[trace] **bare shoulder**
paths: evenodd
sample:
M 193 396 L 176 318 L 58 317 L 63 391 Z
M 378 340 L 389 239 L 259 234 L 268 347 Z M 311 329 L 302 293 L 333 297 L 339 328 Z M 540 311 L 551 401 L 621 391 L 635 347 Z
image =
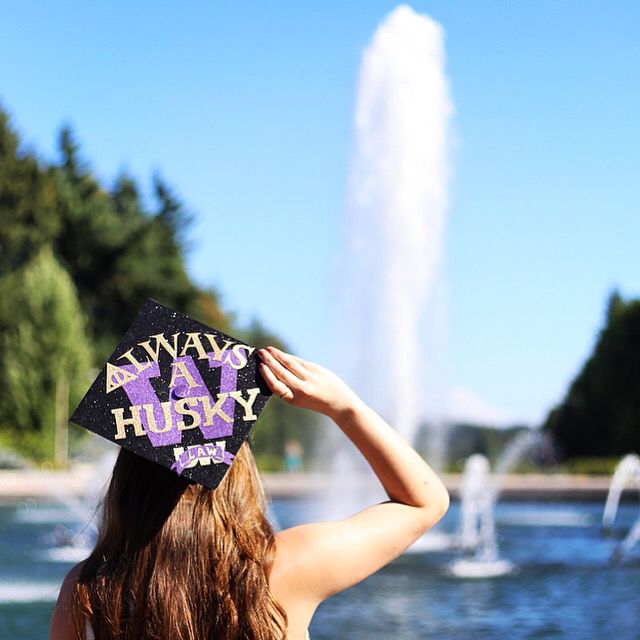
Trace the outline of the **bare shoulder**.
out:
M 81 562 L 72 567 L 64 577 L 52 615 L 49 638 L 52 640 L 75 640 L 75 634 L 71 619 L 71 610 L 73 598 L 73 591 L 81 570 L 83 563 Z
M 280 531 L 276 536 L 277 553 L 272 573 L 272 582 L 283 593 L 317 605 L 325 599 L 358 583 L 384 566 L 400 555 L 443 516 L 447 506 L 436 505 L 431 509 L 415 507 L 389 500 L 366 508 L 349 517 L 340 520 L 304 524 Z

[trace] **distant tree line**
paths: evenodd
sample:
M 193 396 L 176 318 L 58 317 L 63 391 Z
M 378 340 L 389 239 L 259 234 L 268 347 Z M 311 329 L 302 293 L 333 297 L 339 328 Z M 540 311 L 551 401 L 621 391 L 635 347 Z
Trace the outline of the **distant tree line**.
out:
M 68 443 L 59 437 L 69 411 L 74 407 L 148 296 L 258 347 L 272 344 L 289 351 L 285 342 L 255 318 L 245 327 L 239 325 L 231 311 L 223 310 L 217 289 L 198 286 L 190 277 L 185 266 L 186 234 L 194 217 L 158 172 L 152 176 L 153 205 L 145 207 L 135 180 L 123 170 L 109 187 L 100 183 L 82 157 L 70 126 L 62 126 L 58 136 L 58 159 L 43 162 L 33 151 L 23 149 L 6 111 L 0 108 L 0 386 L 0 443 L 35 461 L 53 460 Z M 570 386 L 564 399 L 549 414 L 542 429 L 553 437 L 561 458 L 622 455 L 640 449 L 640 300 L 624 301 L 616 291 L 609 298 L 605 322 L 591 356 Z M 316 415 L 273 399 L 249 438 L 262 469 L 280 469 L 286 441 L 293 438 L 301 442 L 307 454 L 314 449 Z M 478 450 L 492 457 L 519 428 L 502 433 L 465 424 L 451 431 L 449 454 L 453 463 Z M 71 445 L 90 434 L 83 429 L 70 426 Z
M 624 300 L 616 290 L 609 295 L 604 325 L 600 332 L 592 353 L 570 386 L 563 400 L 549 414 L 543 426 L 544 431 L 553 436 L 561 458 L 619 456 L 632 452 L 640 453 L 640 300 Z
M 197 286 L 185 269 L 186 235 L 193 217 L 159 173 L 152 175 L 153 207 L 145 207 L 135 180 L 122 170 L 111 186 L 101 185 L 79 153 L 79 146 L 69 125 L 59 131 L 57 161 L 42 161 L 32 150 L 24 150 L 5 110 L 0 107 L 0 383 L 3 393 L 0 402 L 0 443 L 35 461 L 54 460 L 57 449 L 68 444 L 55 439 L 70 410 L 75 406 L 128 327 L 143 301 L 149 297 L 260 348 L 270 343 L 288 351 L 286 343 L 254 318 L 246 328 L 238 325 L 232 312 L 222 310 L 217 289 Z M 297 438 L 308 451 L 312 445 L 314 415 L 276 400 L 270 402 L 249 439 L 261 464 L 275 469 L 281 465 L 285 440 Z M 69 435 L 72 443 L 90 434 L 72 425 Z

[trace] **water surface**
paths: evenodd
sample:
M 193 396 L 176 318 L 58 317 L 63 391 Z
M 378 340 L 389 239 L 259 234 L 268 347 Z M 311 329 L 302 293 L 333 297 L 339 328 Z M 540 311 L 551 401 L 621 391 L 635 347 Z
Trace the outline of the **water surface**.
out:
M 600 535 L 601 504 L 577 503 L 504 503 L 497 508 L 497 529 L 501 556 L 516 565 L 515 573 L 493 578 L 462 579 L 449 575 L 448 567 L 459 555 L 454 550 L 409 552 L 356 586 L 325 601 L 319 607 L 310 628 L 312 640 L 375 639 L 412 640 L 426 638 L 449 640 L 497 639 L 640 640 L 640 549 L 636 549 L 621 565 L 613 566 L 608 560 L 615 545 L 640 512 L 639 505 L 622 505 L 612 539 Z M 47 637 L 49 621 L 61 579 L 73 563 L 69 555 L 52 549 L 52 531 L 63 514 L 49 505 L 33 502 L 0 506 L 0 637 L 7 640 L 35 640 Z M 314 507 L 310 500 L 274 501 L 274 512 L 283 528 L 305 522 Z M 445 535 L 455 531 L 459 507 L 454 504 L 436 530 Z

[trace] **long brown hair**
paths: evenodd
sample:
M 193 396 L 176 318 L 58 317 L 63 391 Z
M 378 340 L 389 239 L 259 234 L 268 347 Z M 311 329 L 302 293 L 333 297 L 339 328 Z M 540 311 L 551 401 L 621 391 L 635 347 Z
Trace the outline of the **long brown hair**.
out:
M 103 503 L 102 519 L 95 549 L 83 564 L 74 591 L 73 621 L 79 638 L 84 638 L 85 619 L 91 623 L 97 640 L 272 640 L 286 638 L 287 614 L 270 592 L 268 579 L 275 555 L 274 531 L 265 514 L 266 498 L 249 443 L 245 440 L 219 486 L 214 490 L 188 480 L 121 447 Z

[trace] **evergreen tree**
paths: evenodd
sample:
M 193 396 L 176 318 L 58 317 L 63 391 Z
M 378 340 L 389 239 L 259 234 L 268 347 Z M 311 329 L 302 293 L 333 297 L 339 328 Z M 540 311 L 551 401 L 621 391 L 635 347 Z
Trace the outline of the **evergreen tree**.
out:
M 58 139 L 59 158 L 53 163 L 41 163 L 32 152 L 21 150 L 18 134 L 10 127 L 8 115 L 0 108 L 0 330 L 0 379 L 4 392 L 0 407 L 0 437 L 11 440 L 30 455 L 39 458 L 51 456 L 51 435 L 57 397 L 60 406 L 60 385 L 69 384 L 72 403 L 90 382 L 82 371 L 103 365 L 148 296 L 222 331 L 262 347 L 269 343 L 285 348 L 282 342 L 256 321 L 246 332 L 240 329 L 233 313 L 222 308 L 217 288 L 197 286 L 188 275 L 185 264 L 188 231 L 194 218 L 158 171 L 152 177 L 152 206 L 145 208 L 135 179 L 122 170 L 110 188 L 105 188 L 93 174 L 69 125 L 62 126 Z M 305 425 L 313 422 L 313 415 L 275 400 L 261 419 L 255 452 L 278 466 L 286 437 L 296 437 L 310 448 L 313 434 Z
M 56 418 L 64 423 L 70 407 L 75 406 L 87 389 L 91 381 L 91 348 L 86 336 L 86 322 L 72 280 L 53 255 L 51 248 L 46 244 L 30 262 L 0 279 L 0 329 L 0 379 L 3 390 L 3 399 L 0 405 L 1 423 L 4 439 L 13 441 L 21 451 L 37 459 L 53 457 L 54 429 Z
M 625 302 L 615 290 L 610 295 L 607 306 L 605 324 L 599 335 L 594 351 L 572 383 L 563 402 L 551 411 L 543 428 L 553 435 L 563 457 L 618 456 L 634 451 L 640 453 L 640 300 Z
M 43 245 L 50 242 L 60 230 L 60 221 L 57 214 L 55 186 L 50 173 L 41 169 L 36 158 L 29 154 L 20 152 L 18 136 L 11 128 L 8 115 L 0 109 L 0 274 L 20 266 L 32 258 Z
M 111 192 L 103 191 L 78 156 L 78 147 L 70 130 L 65 127 L 60 136 L 60 163 L 56 170 L 59 198 L 59 209 L 62 226 L 56 240 L 56 249 L 75 281 L 83 304 L 87 307 L 99 359 L 106 359 L 146 298 L 151 297 L 166 305 L 187 312 L 195 308 L 201 293 L 190 280 L 185 268 L 183 250 L 179 240 L 178 229 L 182 235 L 191 218 L 183 212 L 183 206 L 159 177 L 155 176 L 155 191 L 158 209 L 150 213 L 144 210 L 136 182 L 123 170 L 117 178 Z

